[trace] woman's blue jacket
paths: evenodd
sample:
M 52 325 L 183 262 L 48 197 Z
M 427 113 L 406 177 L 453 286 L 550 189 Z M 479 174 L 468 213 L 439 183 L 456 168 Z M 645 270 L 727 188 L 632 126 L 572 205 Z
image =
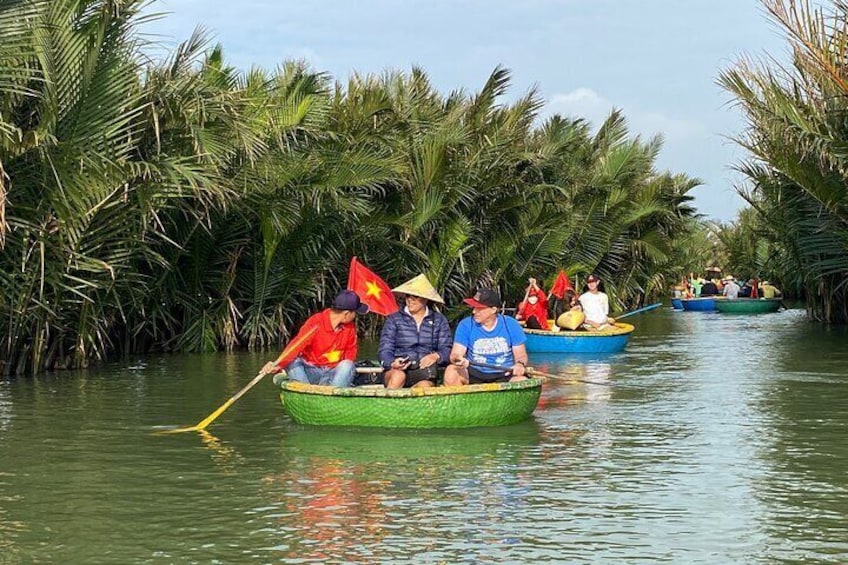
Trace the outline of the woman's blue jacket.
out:
M 429 311 L 423 320 L 419 329 L 413 317 L 404 310 L 399 311 L 387 317 L 386 321 L 381 333 L 378 352 L 379 360 L 384 368 L 389 368 L 394 359 L 400 357 L 408 357 L 412 361 L 418 361 L 424 356 L 434 352 L 438 353 L 440 358 L 438 364 L 443 366 L 448 364 L 453 339 L 449 324 L 445 316 L 429 307 Z

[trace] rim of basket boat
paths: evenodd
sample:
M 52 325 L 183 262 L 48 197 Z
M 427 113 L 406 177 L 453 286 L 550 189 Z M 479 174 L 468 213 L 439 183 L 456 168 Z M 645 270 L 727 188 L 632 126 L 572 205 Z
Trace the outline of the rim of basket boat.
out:
M 758 298 L 742 297 L 738 297 L 734 299 L 725 299 L 726 302 L 742 302 L 746 301 L 769 302 L 778 302 L 783 300 L 783 298 L 777 298 L 779 297 L 771 298 Z
M 590 331 L 584 330 L 567 330 L 553 331 L 545 330 L 523 329 L 526 334 L 547 336 L 578 337 L 600 337 L 625 335 L 634 331 L 635 326 L 625 323 L 617 322 L 615 326 L 607 329 Z
M 387 389 L 379 387 L 363 387 L 341 388 L 329 386 L 307 384 L 295 381 L 285 381 L 280 385 L 283 392 L 305 393 L 316 395 L 344 397 L 390 397 L 395 398 L 468 394 L 504 391 L 538 388 L 545 382 L 544 378 L 536 377 L 520 381 L 512 382 L 491 383 L 460 386 L 444 386 L 425 388 L 415 388 Z

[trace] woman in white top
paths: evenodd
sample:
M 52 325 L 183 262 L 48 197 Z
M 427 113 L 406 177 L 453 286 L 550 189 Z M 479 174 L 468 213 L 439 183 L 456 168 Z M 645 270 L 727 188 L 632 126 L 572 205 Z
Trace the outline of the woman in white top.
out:
M 592 274 L 587 278 L 587 283 L 588 291 L 582 294 L 579 299 L 585 318 L 584 327 L 588 330 L 598 330 L 607 327 L 610 323 L 614 323 L 613 319 L 608 317 L 609 311 L 609 305 L 607 295 L 599 290 L 600 279 L 596 275 Z

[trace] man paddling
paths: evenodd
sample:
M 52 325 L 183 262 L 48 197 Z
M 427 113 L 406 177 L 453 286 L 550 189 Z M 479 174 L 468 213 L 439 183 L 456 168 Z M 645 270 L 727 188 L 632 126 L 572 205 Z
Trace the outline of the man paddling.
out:
M 349 289 L 339 293 L 334 300 L 332 307 L 312 315 L 304 324 L 288 346 L 289 354 L 275 362 L 269 362 L 263 367 L 261 374 L 273 374 L 285 370 L 290 379 L 308 384 L 328 385 L 336 387 L 350 387 L 356 372 L 355 362 L 358 348 L 355 321 L 357 314 L 366 314 L 369 310 L 368 305 L 362 303 L 358 295 Z

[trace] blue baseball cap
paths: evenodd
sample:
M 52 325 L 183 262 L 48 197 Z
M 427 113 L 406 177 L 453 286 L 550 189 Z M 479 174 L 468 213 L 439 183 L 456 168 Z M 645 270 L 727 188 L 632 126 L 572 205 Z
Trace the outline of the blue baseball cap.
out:
M 354 311 L 359 314 L 364 314 L 368 313 L 370 309 L 368 305 L 361 302 L 360 298 L 354 291 L 348 290 L 342 290 L 335 298 L 333 304 L 333 308 L 339 310 Z

